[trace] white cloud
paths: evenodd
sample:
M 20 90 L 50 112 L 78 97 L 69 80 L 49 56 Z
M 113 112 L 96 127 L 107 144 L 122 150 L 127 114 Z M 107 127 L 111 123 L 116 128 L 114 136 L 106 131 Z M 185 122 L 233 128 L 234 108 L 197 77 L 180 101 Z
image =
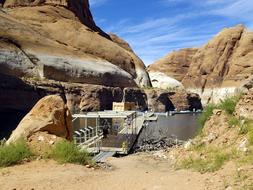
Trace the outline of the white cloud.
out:
M 129 42 L 137 54 L 142 58 L 146 65 L 153 63 L 156 60 L 174 50 L 190 47 L 198 47 L 204 44 L 220 31 L 222 28 L 231 26 L 241 22 L 253 30 L 253 22 L 252 18 L 253 8 L 253 0 L 159 0 L 162 6 L 167 6 L 174 5 L 179 3 L 184 4 L 184 2 L 190 7 L 190 11 L 180 12 L 173 16 L 169 15 L 166 17 L 152 17 L 148 19 L 144 18 L 142 22 L 135 23 L 131 18 L 123 19 L 111 25 L 107 23 L 103 23 L 105 32 L 112 32 L 117 34 L 124 39 Z M 101 1 L 105 2 L 105 0 L 93 0 L 93 4 Z M 195 23 L 191 21 L 195 19 Z M 214 20 L 213 17 L 217 17 Z
M 235 0 L 231 3 L 225 3 L 227 4 L 221 7 L 217 8 L 217 10 L 213 10 L 212 13 L 213 13 L 224 16 L 232 18 L 238 18 L 242 19 L 246 21 L 250 21 L 252 20 L 253 12 L 253 1 L 251 0 Z
M 221 27 L 215 27 L 215 26 L 224 24 L 217 22 L 209 22 L 205 24 L 200 24 L 196 26 L 191 27 L 181 26 L 181 22 L 190 17 L 190 18 L 194 15 L 185 15 L 183 16 L 177 16 L 172 19 L 171 17 L 167 18 L 148 19 L 140 23 L 133 24 L 128 20 L 123 20 L 117 23 L 112 27 L 107 27 L 105 30 L 108 32 L 112 32 L 117 34 L 128 42 L 132 46 L 134 50 L 142 59 L 146 65 L 150 64 L 165 55 L 171 51 L 189 47 L 198 47 L 206 43 L 209 39 L 213 37 L 214 33 L 220 30 Z M 212 30 L 207 30 L 207 26 L 215 30 L 215 32 Z

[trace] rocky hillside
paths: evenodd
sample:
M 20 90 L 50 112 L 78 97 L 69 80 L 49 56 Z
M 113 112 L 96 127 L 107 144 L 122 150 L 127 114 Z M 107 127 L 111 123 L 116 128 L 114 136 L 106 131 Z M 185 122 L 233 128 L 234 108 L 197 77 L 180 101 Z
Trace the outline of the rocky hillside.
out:
M 202 116 L 203 118 L 207 114 L 211 116 L 205 118 L 207 119 L 200 134 L 195 138 L 185 143 L 183 147 L 172 149 L 169 154 L 171 158 L 175 161 L 176 166 L 180 168 L 189 169 L 203 173 L 211 173 L 211 180 L 213 184 L 222 184 L 222 186 L 213 189 L 253 189 L 252 179 L 253 139 L 252 107 L 253 109 L 253 91 L 249 90 L 246 94 L 236 101 L 237 103 L 232 105 L 233 98 L 228 99 L 224 102 L 217 106 L 217 110 L 210 106 Z
M 249 31 L 242 25 L 238 25 L 234 27 L 224 29 L 205 45 L 197 49 L 191 49 L 181 50 L 170 54 L 164 58 L 153 64 L 148 69 L 150 73 L 157 72 L 161 72 L 180 81 L 186 89 L 199 93 L 201 95 L 203 103 L 205 104 L 209 102 L 217 102 L 226 95 L 232 94 L 253 74 L 253 65 L 252 61 L 253 55 L 253 32 Z M 175 69 L 175 64 L 178 65 L 177 69 Z

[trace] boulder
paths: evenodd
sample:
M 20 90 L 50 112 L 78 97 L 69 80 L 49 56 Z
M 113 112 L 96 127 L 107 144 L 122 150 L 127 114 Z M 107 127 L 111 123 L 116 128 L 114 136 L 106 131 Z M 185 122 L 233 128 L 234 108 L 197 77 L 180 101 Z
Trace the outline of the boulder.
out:
M 57 95 L 52 95 L 42 98 L 33 108 L 23 119 L 18 126 L 13 132 L 10 138 L 8 139 L 7 144 L 12 143 L 19 139 L 19 138 L 23 138 L 27 139 L 34 134 L 38 132 L 42 132 L 44 131 L 57 136 L 62 137 L 66 139 L 71 140 L 73 131 L 72 126 L 72 118 L 70 113 L 62 98 Z

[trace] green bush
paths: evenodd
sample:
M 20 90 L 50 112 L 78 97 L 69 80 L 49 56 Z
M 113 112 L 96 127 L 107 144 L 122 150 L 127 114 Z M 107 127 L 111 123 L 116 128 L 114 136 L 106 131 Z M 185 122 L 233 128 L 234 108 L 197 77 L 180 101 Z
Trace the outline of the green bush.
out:
M 218 108 L 224 110 L 229 114 L 233 114 L 235 110 L 236 105 L 240 99 L 241 97 L 241 95 L 236 95 L 238 96 L 228 97 L 226 99 L 222 100 L 220 104 L 219 103 Z
M 18 163 L 24 159 L 32 156 L 32 154 L 28 147 L 23 139 L 20 139 L 15 143 L 8 145 L 4 145 L 0 146 L 0 167 L 5 167 L 17 164 Z
M 83 165 L 88 164 L 93 164 L 91 158 L 87 152 L 86 151 L 82 151 L 78 146 L 73 143 L 72 143 L 65 141 L 60 141 L 53 147 L 48 156 L 53 159 L 62 164 L 67 163 L 74 163 Z
M 231 117 L 230 117 L 228 121 L 228 125 L 231 127 L 235 126 L 239 126 L 240 124 L 240 120 L 233 116 Z
M 209 104 L 203 111 L 199 118 L 198 119 L 198 123 L 199 123 L 201 127 L 203 127 L 207 120 L 211 118 L 209 117 L 211 117 L 213 113 L 214 112 L 212 111 L 218 107 L 214 104 Z

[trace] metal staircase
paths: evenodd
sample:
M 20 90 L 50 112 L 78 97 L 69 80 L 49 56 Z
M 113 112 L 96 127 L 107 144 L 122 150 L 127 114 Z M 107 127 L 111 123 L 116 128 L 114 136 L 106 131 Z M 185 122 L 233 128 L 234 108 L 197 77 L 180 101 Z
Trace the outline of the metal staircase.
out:
M 106 152 L 108 151 L 102 151 L 94 157 L 93 158 L 94 161 L 98 163 L 101 162 L 99 163 L 103 162 L 101 163 L 105 162 L 108 157 L 113 157 L 116 153 L 114 150 L 113 152 L 111 151 Z

